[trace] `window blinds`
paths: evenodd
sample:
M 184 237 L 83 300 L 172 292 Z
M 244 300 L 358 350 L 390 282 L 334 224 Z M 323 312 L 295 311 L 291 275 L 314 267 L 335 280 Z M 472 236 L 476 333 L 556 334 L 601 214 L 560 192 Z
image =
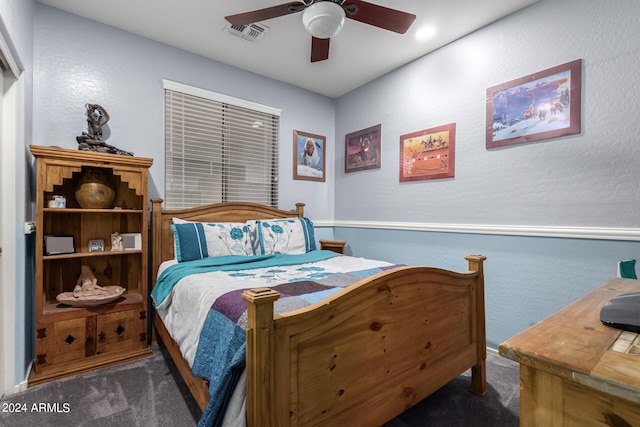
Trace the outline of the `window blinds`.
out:
M 173 90 L 165 85 L 165 209 L 187 208 L 205 204 L 232 201 L 247 201 L 278 207 L 278 138 L 279 110 L 268 111 L 272 107 L 266 107 L 196 89 L 194 94 Z

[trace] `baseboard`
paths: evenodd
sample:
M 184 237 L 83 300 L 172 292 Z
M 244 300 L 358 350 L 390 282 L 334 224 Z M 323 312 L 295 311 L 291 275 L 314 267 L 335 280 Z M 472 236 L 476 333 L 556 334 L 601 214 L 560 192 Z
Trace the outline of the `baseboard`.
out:
M 33 368 L 33 361 L 34 360 L 30 361 L 25 373 L 24 378 L 24 380 L 18 384 L 17 383 L 14 387 L 15 393 L 21 392 L 27 389 L 28 387 L 28 380 L 30 375 Z
M 493 348 L 487 347 L 487 353 L 489 353 L 493 354 L 497 356 L 501 356 L 500 355 L 498 350 Z
M 14 386 L 14 389 L 13 394 L 21 392 L 27 389 L 28 387 L 28 381 L 24 381 Z

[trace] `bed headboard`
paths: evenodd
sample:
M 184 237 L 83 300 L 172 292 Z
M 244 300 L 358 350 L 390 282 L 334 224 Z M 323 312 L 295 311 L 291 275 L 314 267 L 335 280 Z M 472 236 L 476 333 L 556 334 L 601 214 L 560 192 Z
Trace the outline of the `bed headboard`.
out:
M 207 222 L 242 222 L 255 219 L 269 219 L 299 217 L 304 217 L 304 203 L 296 203 L 295 211 L 287 211 L 269 206 L 247 202 L 229 202 L 205 205 L 193 208 L 173 210 L 162 210 L 163 199 L 154 198 L 150 200 L 152 204 L 151 219 L 151 268 L 152 286 L 155 282 L 158 269 L 162 261 L 174 259 L 174 237 L 171 229 L 172 219 L 175 217 L 190 221 Z

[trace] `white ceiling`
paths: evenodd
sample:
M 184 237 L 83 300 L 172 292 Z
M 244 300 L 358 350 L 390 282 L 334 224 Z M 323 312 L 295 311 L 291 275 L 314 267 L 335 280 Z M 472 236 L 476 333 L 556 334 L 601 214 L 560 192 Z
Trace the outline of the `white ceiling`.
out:
M 415 14 L 417 18 L 405 35 L 401 35 L 348 19 L 340 33 L 331 39 L 329 60 L 310 64 L 311 37 L 302 25 L 300 12 L 262 22 L 270 29 L 260 40 L 249 42 L 226 31 L 227 23 L 223 16 L 289 3 L 285 0 L 42 0 L 37 0 L 41 3 L 246 70 L 335 98 L 352 90 L 461 37 L 537 1 L 529 0 L 372 0 L 371 3 Z M 425 26 L 436 27 L 436 36 L 427 41 L 418 41 L 415 37 L 416 31 Z

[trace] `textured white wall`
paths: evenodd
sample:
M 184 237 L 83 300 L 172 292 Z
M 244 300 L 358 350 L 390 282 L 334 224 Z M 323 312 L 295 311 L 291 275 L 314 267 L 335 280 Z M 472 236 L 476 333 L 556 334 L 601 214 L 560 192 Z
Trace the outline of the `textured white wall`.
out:
M 431 222 L 440 223 L 624 227 L 640 227 L 640 149 L 638 128 L 640 80 L 640 4 L 635 0 L 624 0 L 613 3 L 596 0 L 542 0 L 526 9 L 461 39 L 339 99 L 336 114 L 336 140 L 343 139 L 347 133 L 382 122 L 382 170 L 344 174 L 344 152 L 336 154 L 336 219 Z M 486 88 L 580 58 L 583 62 L 582 79 L 582 134 L 491 150 L 485 149 L 485 126 Z M 399 183 L 399 135 L 452 122 L 456 122 L 455 179 Z
M 606 2 L 598 0 L 541 0 L 531 6 L 455 42 L 339 99 L 336 104 L 336 141 L 346 134 L 381 122 L 382 126 L 382 169 L 344 174 L 344 152 L 336 152 L 335 236 L 348 241 L 347 251 L 356 255 L 415 265 L 430 265 L 460 270 L 467 269 L 463 256 L 477 252 L 485 255 L 487 336 L 489 346 L 496 348 L 499 343 L 575 300 L 614 277 L 618 259 L 640 258 L 640 244 L 637 239 L 640 222 L 640 72 L 640 5 L 637 0 Z M 486 88 L 577 59 L 582 59 L 582 134 L 491 150 L 485 148 L 485 105 Z M 399 136 L 404 134 L 452 122 L 457 123 L 455 179 L 399 183 Z M 464 232 L 470 224 L 495 229 L 523 229 L 543 231 L 540 236 Z M 564 227 L 586 231 L 592 238 L 558 238 L 552 234 Z M 431 232 L 422 225 L 459 226 L 459 232 Z M 608 228 L 628 230 L 637 240 L 617 238 Z M 601 228 L 612 238 L 600 239 L 593 230 Z
M 306 202 L 308 215 L 314 218 L 333 218 L 334 112 L 334 100 L 247 72 L 107 26 L 38 4 L 36 10 L 33 144 L 77 148 L 75 137 L 86 130 L 85 102 L 101 104 L 111 116 L 105 129 L 108 143 L 141 156 L 154 158 L 154 163 L 150 171 L 150 197 L 162 197 L 164 190 L 164 96 L 162 80 L 167 79 L 281 109 L 280 134 L 280 208 L 293 210 L 296 202 Z M 327 182 L 293 181 L 293 133 L 295 129 L 327 136 Z

